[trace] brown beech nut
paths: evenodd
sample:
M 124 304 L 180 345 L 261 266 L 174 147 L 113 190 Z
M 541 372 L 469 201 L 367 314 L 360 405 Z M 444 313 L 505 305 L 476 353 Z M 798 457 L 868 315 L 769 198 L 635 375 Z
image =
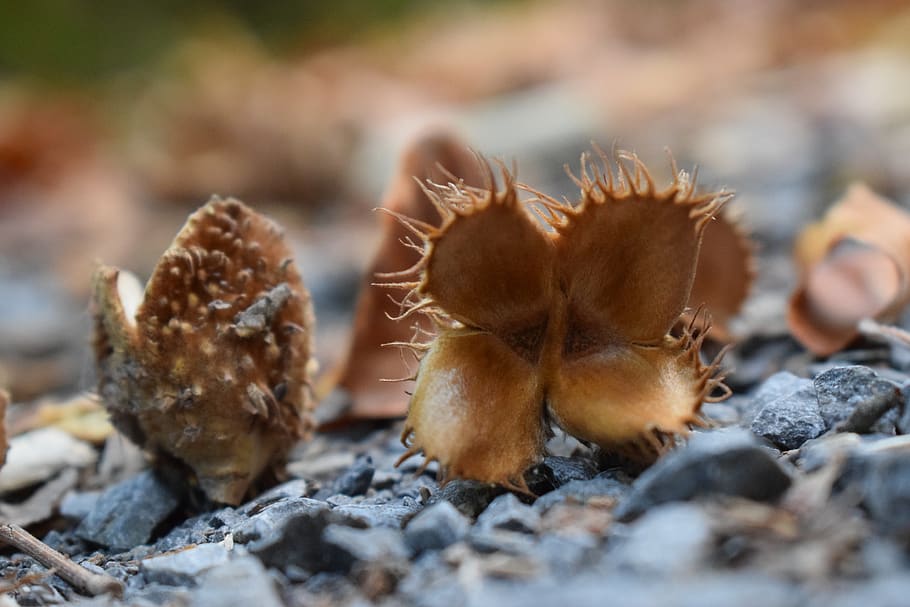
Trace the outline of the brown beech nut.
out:
M 309 411 L 313 408 L 310 379 L 314 317 L 309 297 L 278 226 L 239 201 L 215 198 L 193 213 L 157 265 L 143 293 L 134 277 L 113 267 L 98 267 L 93 286 L 94 342 L 100 394 L 116 428 L 161 461 L 180 462 L 211 500 L 237 505 L 264 473 L 281 465 L 292 445 L 312 427 Z
M 602 168 L 583 157 L 578 204 L 558 201 L 517 183 L 503 167 L 501 189 L 496 190 L 489 165 L 485 189 L 459 185 L 427 186 L 442 220 L 438 225 L 402 217 L 401 221 L 423 240 L 423 257 L 392 286 L 407 290 L 401 316 L 422 313 L 433 321 L 438 335 L 430 344 L 412 344 L 423 353 L 402 439 L 409 448 L 402 459 L 421 453 L 438 462 L 442 481 L 462 477 L 528 491 L 522 473 L 543 456 L 551 420 L 576 437 L 647 463 L 700 423 L 699 408 L 723 382 L 717 375 L 718 361 L 703 364 L 698 353 L 707 328 L 699 313 L 676 336 L 670 333 L 687 309 L 704 231 L 732 195 L 726 191 L 699 193 L 689 175 L 673 166 L 674 180 L 667 188 L 657 189 L 643 164 L 635 155 L 618 151 L 615 168 L 601 152 Z M 519 187 L 535 195 L 531 201 L 519 201 Z

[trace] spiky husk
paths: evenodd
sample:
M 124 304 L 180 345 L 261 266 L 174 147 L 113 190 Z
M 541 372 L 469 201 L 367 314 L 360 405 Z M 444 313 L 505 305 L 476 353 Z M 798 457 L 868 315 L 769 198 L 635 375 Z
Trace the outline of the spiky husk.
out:
M 695 320 L 694 310 L 703 307 L 709 309 L 711 326 L 710 339 L 729 344 L 737 338 L 730 325 L 731 320 L 739 313 L 750 292 L 757 274 L 756 245 L 737 217 L 726 208 L 706 225 L 688 305 L 689 311 L 682 316 L 685 323 Z
M 501 168 L 502 188 L 495 190 L 492 168 L 487 165 L 487 189 L 428 184 L 428 190 L 442 218 L 440 227 L 400 218 L 423 241 L 422 256 L 415 266 L 395 278 L 412 278 L 391 285 L 408 290 L 401 304 L 403 318 L 420 311 L 433 319 L 441 332 L 419 369 L 404 436 L 410 446 L 405 458 L 421 452 L 438 461 L 444 478 L 459 476 L 515 487 L 528 465 L 542 458 L 548 415 L 574 435 L 643 460 L 653 459 L 671 436 L 684 435 L 698 420 L 700 405 L 721 382 L 715 375 L 718 363 L 702 364 L 697 353 L 706 332 L 689 323 L 680 338 L 668 334 L 687 308 L 703 232 L 731 195 L 726 192 L 699 194 L 688 174 L 673 167 L 674 181 L 659 191 L 638 157 L 620 151 L 613 166 L 602 152 L 600 169 L 583 156 L 581 176 L 575 179 L 582 192 L 578 205 L 553 199 L 524 186 L 517 186 L 508 170 Z M 532 201 L 520 202 L 518 188 L 534 193 Z M 472 338 L 458 338 L 457 356 L 451 345 L 461 330 Z

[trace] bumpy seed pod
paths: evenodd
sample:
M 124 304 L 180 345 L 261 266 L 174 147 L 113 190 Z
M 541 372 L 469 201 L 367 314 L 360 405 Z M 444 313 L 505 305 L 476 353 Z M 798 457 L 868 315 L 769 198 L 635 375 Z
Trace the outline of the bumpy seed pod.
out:
M 731 195 L 725 192 L 698 194 L 687 174 L 674 168 L 675 181 L 665 189 L 657 191 L 645 166 L 632 154 L 618 153 L 616 173 L 604 155 L 602 171 L 583 158 L 580 178 L 581 200 L 577 205 L 561 202 L 522 186 L 537 196 L 531 201 L 540 221 L 534 219 L 520 200 L 512 176 L 503 168 L 503 189 L 495 191 L 489 166 L 486 190 L 450 185 L 430 190 L 443 221 L 440 227 L 403 218 L 402 222 L 423 238 L 423 256 L 414 269 L 419 280 L 395 284 L 410 289 L 404 299 L 404 316 L 420 311 L 435 321 L 439 335 L 427 347 L 418 371 L 403 438 L 409 448 L 403 459 L 421 452 L 439 463 L 442 479 L 465 477 L 526 491 L 522 472 L 542 456 L 551 419 L 571 434 L 607 449 L 649 462 L 696 423 L 702 402 L 722 383 L 716 375 L 717 363 L 703 364 L 698 354 L 705 331 L 698 328 L 701 318 L 687 324 L 678 338 L 670 334 L 689 302 L 703 231 Z
M 829 355 L 847 346 L 858 334 L 857 323 L 866 318 L 887 321 L 893 320 L 910 302 L 910 214 L 877 194 L 863 184 L 853 184 L 842 199 L 832 206 L 821 221 L 807 227 L 800 235 L 796 243 L 795 256 L 801 275 L 799 284 L 791 298 L 787 319 L 792 334 L 811 351 L 820 356 Z
M 214 198 L 191 216 L 157 266 L 142 295 L 135 278 L 112 267 L 98 267 L 94 277 L 95 352 L 99 377 L 99 391 L 116 427 L 134 442 L 161 458 L 184 463 L 208 497 L 215 501 L 237 505 L 260 475 L 281 463 L 294 442 L 311 428 L 310 364 L 314 321 L 310 299 L 277 225 L 236 200 Z

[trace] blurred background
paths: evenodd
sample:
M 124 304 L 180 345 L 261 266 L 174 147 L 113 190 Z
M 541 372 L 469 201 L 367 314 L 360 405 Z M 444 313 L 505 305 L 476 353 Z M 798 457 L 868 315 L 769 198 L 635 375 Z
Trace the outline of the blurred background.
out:
M 442 130 L 454 133 L 483 154 L 517 162 L 520 179 L 555 197 L 576 195 L 563 170 L 595 141 L 607 149 L 615 144 L 636 151 L 661 179 L 669 179 L 668 147 L 682 168 L 698 164 L 701 184 L 737 190 L 736 208 L 762 247 L 761 273 L 746 315 L 756 328 L 783 327 L 783 305 L 792 277 L 788 260 L 792 236 L 858 179 L 901 204 L 910 200 L 910 3 L 898 0 L 764 0 L 489 1 L 347 0 L 275 3 L 246 1 L 126 3 L 109 0 L 38 0 L 0 3 L 0 382 L 20 401 L 92 387 L 88 303 L 90 273 L 97 260 L 133 270 L 144 280 L 188 214 L 214 194 L 235 196 L 283 223 L 317 307 L 320 360 L 329 369 L 344 350 L 358 284 L 380 237 L 376 213 L 404 146 L 421 133 Z

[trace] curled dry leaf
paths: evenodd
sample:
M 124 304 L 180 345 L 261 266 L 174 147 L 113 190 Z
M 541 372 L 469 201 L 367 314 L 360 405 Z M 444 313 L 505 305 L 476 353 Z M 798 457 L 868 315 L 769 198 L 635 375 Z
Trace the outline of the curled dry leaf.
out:
M 237 505 L 260 475 L 281 463 L 291 447 L 311 426 L 310 366 L 314 320 L 310 300 L 278 226 L 236 200 L 214 198 L 191 216 L 157 265 L 143 295 L 133 277 L 112 267 L 99 267 L 94 276 L 95 351 L 100 380 L 98 389 L 116 428 L 151 453 L 186 464 L 210 499 Z
M 383 214 L 381 218 L 383 233 L 382 241 L 364 280 L 356 307 L 352 341 L 337 385 L 348 393 L 351 405 L 333 424 L 352 419 L 396 417 L 406 415 L 408 398 L 399 382 L 382 382 L 379 378 L 400 378 L 406 369 L 399 349 L 382 346 L 385 344 L 409 341 L 415 334 L 433 328 L 428 319 L 416 316 L 413 323 L 399 323 L 392 318 L 400 313 L 399 307 L 386 293 L 372 286 L 377 277 L 418 263 L 421 255 L 417 246 L 401 246 L 412 238 L 411 233 L 391 215 Z M 477 158 L 459 141 L 449 134 L 435 133 L 420 138 L 405 151 L 395 177 L 384 198 L 383 209 L 428 223 L 438 222 L 439 218 L 434 206 L 417 181 L 448 182 L 453 175 L 467 185 L 479 185 L 482 181 Z
M 9 403 L 9 394 L 0 388 L 0 468 L 5 464 L 7 449 L 8 451 L 8 441 L 5 421 L 7 408 Z
M 795 256 L 800 273 L 800 282 L 790 301 L 788 313 L 788 324 L 793 335 L 810 350 L 820 356 L 829 355 L 843 348 L 858 335 L 858 323 L 866 317 L 882 321 L 893 320 L 910 300 L 910 215 L 862 184 L 853 184 L 845 196 L 829 210 L 821 221 L 806 228 L 796 241 Z
M 692 322 L 676 337 L 669 333 L 686 308 L 695 272 L 702 233 L 731 195 L 725 192 L 699 194 L 686 172 L 674 169 L 674 182 L 658 191 L 645 167 L 635 155 L 618 153 L 616 170 L 602 153 L 603 170 L 583 159 L 580 179 L 581 201 L 575 206 L 537 193 L 532 205 L 541 220 L 536 222 L 520 199 L 512 176 L 503 169 L 503 189 L 495 190 L 489 166 L 484 189 L 448 185 L 429 189 L 442 220 L 441 227 L 402 217 L 402 222 L 423 239 L 423 256 L 411 271 L 417 280 L 394 285 L 406 289 L 402 317 L 421 312 L 434 321 L 439 335 L 429 344 L 411 344 L 426 353 L 420 364 L 403 437 L 408 448 L 403 460 L 423 451 L 428 461 L 438 460 L 443 481 L 459 476 L 527 491 L 522 472 L 543 455 L 550 419 L 576 437 L 643 461 L 650 461 L 700 421 L 700 405 L 722 381 L 715 374 L 717 363 L 703 364 L 698 353 L 705 334 Z

